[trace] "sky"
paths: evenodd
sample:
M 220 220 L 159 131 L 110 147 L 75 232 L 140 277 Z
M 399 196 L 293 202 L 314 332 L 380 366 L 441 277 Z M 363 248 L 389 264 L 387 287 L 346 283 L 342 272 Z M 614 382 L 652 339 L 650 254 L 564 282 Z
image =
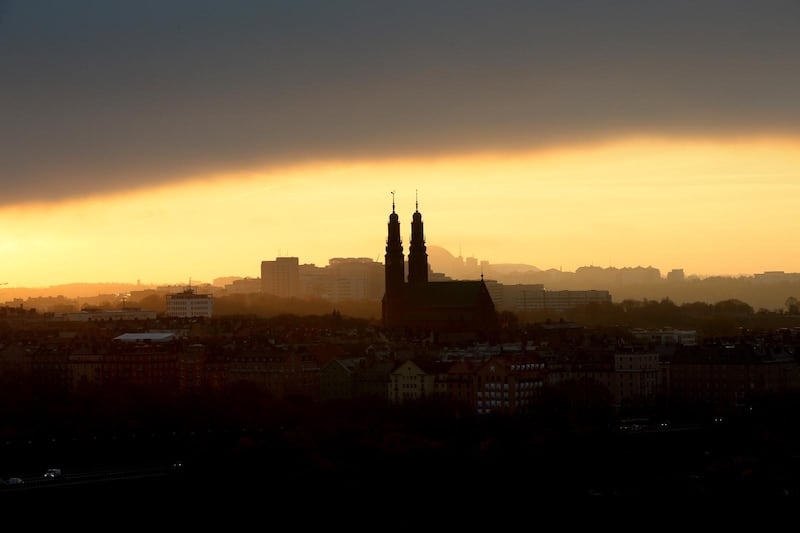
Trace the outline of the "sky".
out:
M 771 270 L 799 272 L 800 188 L 800 1 L 675 0 L 667 1 L 389 1 L 0 0 L 0 284 L 0 288 L 90 282 L 180 283 L 231 275 L 258 277 L 261 261 L 289 255 L 323 267 L 331 257 L 369 257 L 382 262 L 393 190 L 406 248 L 417 191 L 428 243 L 495 263 L 522 263 L 571 271 L 581 266 L 681 268 L 689 275 L 744 275 Z

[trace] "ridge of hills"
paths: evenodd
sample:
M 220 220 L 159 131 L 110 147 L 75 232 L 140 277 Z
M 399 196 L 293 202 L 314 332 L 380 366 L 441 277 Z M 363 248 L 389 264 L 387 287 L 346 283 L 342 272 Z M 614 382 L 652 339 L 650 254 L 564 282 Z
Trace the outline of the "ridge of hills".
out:
M 476 258 L 466 258 L 475 260 L 474 267 L 472 267 L 465 262 L 464 258 L 455 256 L 443 247 L 428 244 L 427 248 L 429 264 L 435 272 L 441 272 L 454 277 L 458 275 L 460 271 L 471 268 L 480 268 L 480 264 Z M 491 263 L 490 267 L 495 272 L 504 274 L 532 272 L 541 272 L 541 269 L 533 265 L 518 263 Z
M 133 283 L 118 283 L 110 282 L 104 283 L 76 282 L 42 287 L 14 287 L 8 288 L 0 287 L 0 300 L 9 301 L 15 298 L 29 298 L 62 296 L 68 298 L 94 297 L 100 295 L 119 295 L 135 290 L 155 289 L 157 285 L 149 285 Z

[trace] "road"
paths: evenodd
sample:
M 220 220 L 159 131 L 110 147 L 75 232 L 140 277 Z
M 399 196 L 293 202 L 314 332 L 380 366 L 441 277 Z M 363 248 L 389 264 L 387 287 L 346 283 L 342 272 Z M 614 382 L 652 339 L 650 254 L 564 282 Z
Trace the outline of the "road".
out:
M 5 484 L 0 487 L 3 492 L 25 492 L 58 489 L 119 481 L 129 481 L 134 480 L 166 477 L 176 473 L 169 466 L 165 465 L 125 467 L 80 471 L 64 472 L 59 478 L 46 478 L 41 474 L 31 474 L 6 477 L 17 477 L 23 480 L 22 484 L 11 485 Z

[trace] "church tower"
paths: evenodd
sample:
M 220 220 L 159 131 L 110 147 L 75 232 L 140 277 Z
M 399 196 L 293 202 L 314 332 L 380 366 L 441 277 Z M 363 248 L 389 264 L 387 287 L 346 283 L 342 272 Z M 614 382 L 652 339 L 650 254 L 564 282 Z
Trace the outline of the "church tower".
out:
M 416 210 L 412 217 L 411 232 L 411 237 L 409 249 L 409 264 L 408 283 L 413 284 L 428 283 L 428 267 L 427 254 L 424 236 L 422 216 L 418 209 L 418 197 L 416 204 Z
M 404 259 L 400 228 L 399 217 L 395 211 L 394 192 L 392 192 L 393 199 L 392 204 L 392 212 L 389 218 L 385 260 L 385 291 L 382 303 L 382 315 L 384 326 L 391 327 L 397 325 L 402 319 L 404 292 Z

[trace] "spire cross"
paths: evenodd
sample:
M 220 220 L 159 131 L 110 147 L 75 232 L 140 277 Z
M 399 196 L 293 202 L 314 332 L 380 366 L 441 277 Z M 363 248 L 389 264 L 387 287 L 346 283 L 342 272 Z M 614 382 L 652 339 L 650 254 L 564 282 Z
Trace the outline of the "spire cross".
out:
M 395 191 L 391 191 L 392 199 L 392 211 L 394 214 L 395 210 Z
M 415 190 L 416 200 L 416 210 L 418 213 L 418 190 Z

